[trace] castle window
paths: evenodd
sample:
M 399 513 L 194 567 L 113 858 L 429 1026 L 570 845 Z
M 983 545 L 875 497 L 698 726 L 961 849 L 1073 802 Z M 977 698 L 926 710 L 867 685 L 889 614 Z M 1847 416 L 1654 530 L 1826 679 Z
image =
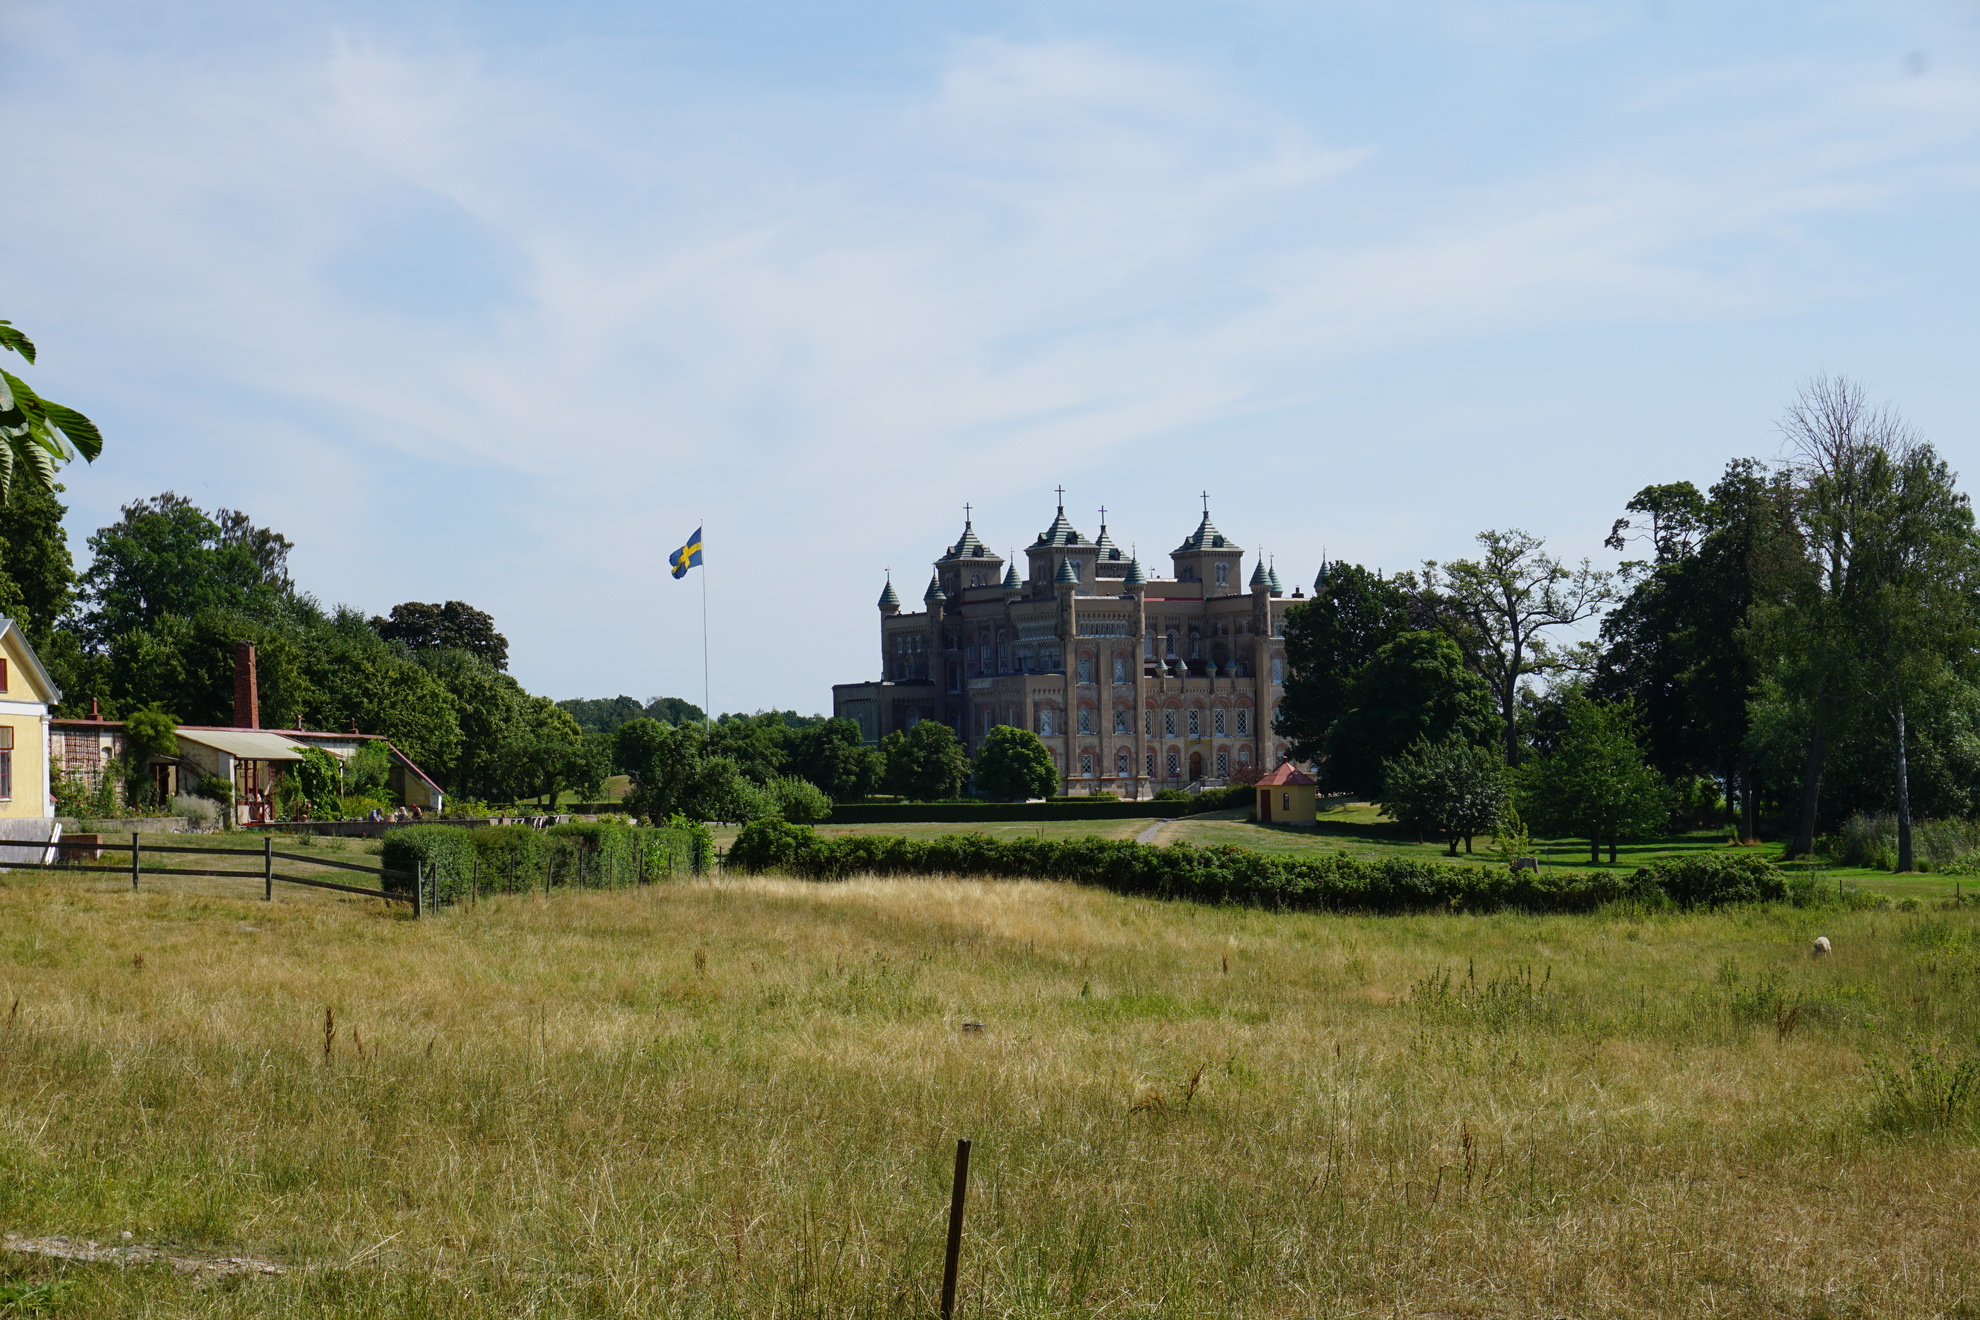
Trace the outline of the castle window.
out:
M 1172 737 L 1176 735 L 1177 729 L 1176 710 L 1170 709 L 1164 711 L 1164 734 Z
M 1077 682 L 1081 684 L 1090 684 L 1094 682 L 1093 661 L 1090 657 L 1081 657 L 1077 662 Z
M 1248 736 L 1248 710 L 1241 708 L 1236 711 L 1236 732 L 1238 736 Z
M 1116 762 L 1116 775 L 1125 778 L 1131 774 L 1131 753 L 1124 748 L 1117 751 Z
M 1154 736 L 1154 712 L 1151 710 L 1144 712 L 1144 736 Z
M 1177 629 L 1171 627 L 1166 634 L 1166 657 L 1173 658 L 1178 655 L 1179 634 Z
M 1157 770 L 1156 761 L 1156 753 L 1152 750 L 1146 753 L 1146 776 L 1151 779 L 1156 777 Z
M 1144 659 L 1154 659 L 1157 654 L 1157 633 L 1155 627 L 1149 626 L 1144 645 Z
M 1198 628 L 1192 627 L 1189 632 L 1189 660 L 1195 660 L 1200 659 L 1200 649 L 1201 634 Z
M 1190 736 L 1200 736 L 1201 728 L 1200 711 L 1192 707 L 1188 713 L 1188 731 Z
M 1226 586 L 1229 582 L 1229 565 L 1221 562 L 1215 565 L 1215 583 L 1219 586 Z
M 1125 709 L 1115 712 L 1113 728 L 1113 734 L 1121 736 L 1126 736 L 1131 734 L 1129 714 Z
M 1040 706 L 1038 713 L 1038 731 L 1041 736 L 1054 736 L 1056 732 L 1055 712 L 1051 706 Z
M 1083 752 L 1080 757 L 1080 774 L 1084 777 L 1092 777 L 1094 773 L 1094 759 L 1091 751 Z
M 1113 660 L 1113 683 L 1118 684 L 1126 684 L 1129 680 L 1129 662 L 1127 656 L 1123 654 L 1116 654 Z
M 1282 684 L 1284 680 L 1284 657 L 1275 656 L 1272 661 L 1271 672 L 1271 680 L 1273 684 Z
M 1078 715 L 1078 729 L 1081 734 L 1090 734 L 1094 732 L 1093 723 L 1093 711 L 1089 708 L 1081 708 Z
M 1172 779 L 1180 778 L 1180 755 L 1178 749 L 1170 748 L 1167 753 L 1166 762 L 1168 777 Z
M 1238 762 L 1241 767 L 1249 766 L 1251 758 L 1250 750 L 1247 745 L 1240 745 L 1238 749 Z
M 1223 736 L 1227 733 L 1226 726 L 1227 712 L 1220 708 L 1213 712 L 1213 731 L 1218 736 Z
M 1008 650 L 1007 643 L 1001 639 L 997 642 L 997 668 L 999 672 L 1005 671 L 1008 665 Z
M 1229 750 L 1225 748 L 1219 748 L 1216 754 L 1216 767 L 1218 776 L 1223 776 L 1229 774 Z

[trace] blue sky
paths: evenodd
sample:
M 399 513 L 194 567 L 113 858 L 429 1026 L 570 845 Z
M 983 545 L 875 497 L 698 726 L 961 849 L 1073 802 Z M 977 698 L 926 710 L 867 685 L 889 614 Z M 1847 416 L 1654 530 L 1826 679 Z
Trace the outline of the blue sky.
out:
M 1592 556 L 1629 495 L 1651 481 L 1711 481 L 1732 455 L 1777 455 L 1773 419 L 1808 375 L 1844 372 L 1899 408 L 1967 474 L 1979 469 L 1980 3 L 1503 2 L 869 4 L 64 3 L 0 10 L 0 110 L 10 128 L 4 311 L 42 344 L 37 384 L 105 426 L 106 457 L 69 475 L 75 548 L 125 501 L 169 488 L 282 529 L 305 587 L 373 612 L 402 600 L 467 599 L 497 616 L 522 681 L 549 696 L 701 694 L 700 582 L 669 580 L 663 557 L 705 518 L 716 708 L 828 708 L 830 683 L 874 677 L 883 568 L 914 598 L 969 501 L 989 545 L 1020 548 L 1051 519 L 1054 486 L 1089 536 L 1106 504 L 1114 537 L 1156 563 L 1192 527 L 1205 488 L 1220 528 L 1306 582 L 1323 554 L 1394 568 L 1464 553 L 1479 528 L 1523 526 L 1569 557 Z

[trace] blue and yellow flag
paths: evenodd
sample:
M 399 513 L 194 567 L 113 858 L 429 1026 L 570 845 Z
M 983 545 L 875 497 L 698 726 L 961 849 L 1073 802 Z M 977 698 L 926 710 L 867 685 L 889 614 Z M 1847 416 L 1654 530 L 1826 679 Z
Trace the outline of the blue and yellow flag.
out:
M 685 544 L 669 557 L 673 578 L 678 579 L 684 577 L 690 568 L 703 565 L 702 542 L 702 531 L 698 528 Z

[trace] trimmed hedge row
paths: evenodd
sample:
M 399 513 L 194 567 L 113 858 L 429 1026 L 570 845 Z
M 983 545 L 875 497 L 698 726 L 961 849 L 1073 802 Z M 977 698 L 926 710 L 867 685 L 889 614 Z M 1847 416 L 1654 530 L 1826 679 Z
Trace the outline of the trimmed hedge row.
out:
M 928 803 L 868 803 L 836 805 L 825 823 L 838 824 L 1035 822 L 1088 819 L 1167 818 L 1187 814 L 1188 802 L 1122 801 L 1100 799 L 1086 801 Z
M 1737 902 L 1804 901 L 1813 895 L 1808 885 L 1796 888 L 1772 862 L 1751 855 L 1713 855 L 1656 863 L 1630 874 L 1617 872 L 1515 871 L 1404 858 L 1364 860 L 1337 854 L 1291 859 L 1232 846 L 1150 845 L 1094 838 L 1058 841 L 1006 839 L 963 833 L 920 839 L 882 835 L 854 835 L 825 840 L 808 828 L 773 819 L 745 825 L 727 856 L 727 865 L 745 871 L 779 870 L 813 880 L 834 880 L 860 874 L 1024 878 L 1073 882 L 1123 894 L 1296 909 L 1393 914 L 1414 912 L 1518 910 L 1535 913 L 1583 913 L 1622 899 L 1654 906 L 1708 907 Z
M 467 828 L 442 824 L 410 826 L 390 831 L 383 838 L 383 866 L 412 873 L 422 866 L 436 879 L 439 902 L 456 902 L 472 893 L 529 892 L 558 887 L 617 888 L 705 871 L 711 854 L 708 832 L 702 827 L 637 827 L 618 822 L 573 822 L 544 829 L 521 824 Z M 409 891 L 411 881 L 388 881 L 388 886 Z

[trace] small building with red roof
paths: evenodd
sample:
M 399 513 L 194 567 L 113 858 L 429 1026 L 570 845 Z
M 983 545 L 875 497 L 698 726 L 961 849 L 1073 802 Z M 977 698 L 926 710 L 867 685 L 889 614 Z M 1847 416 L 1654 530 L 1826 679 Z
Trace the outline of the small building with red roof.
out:
M 1291 823 L 1314 824 L 1317 819 L 1316 781 L 1287 760 L 1256 781 L 1257 803 L 1257 818 L 1260 823 Z

